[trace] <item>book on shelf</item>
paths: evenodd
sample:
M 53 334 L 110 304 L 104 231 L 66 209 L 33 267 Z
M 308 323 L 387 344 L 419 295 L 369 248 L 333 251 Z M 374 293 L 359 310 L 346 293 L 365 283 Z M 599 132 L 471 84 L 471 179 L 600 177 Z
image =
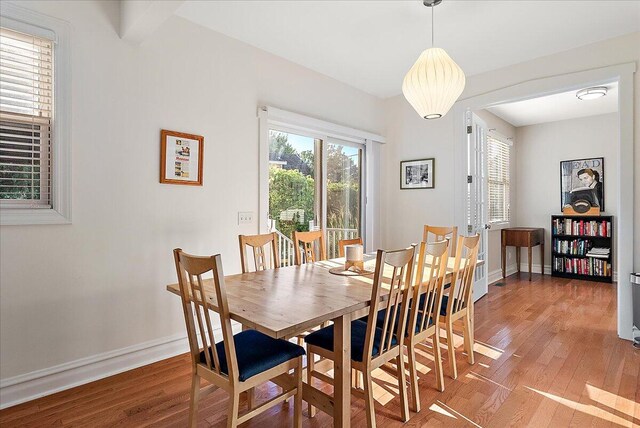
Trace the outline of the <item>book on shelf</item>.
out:
M 585 256 L 590 249 L 592 245 L 591 241 L 587 240 L 582 240 L 578 239 L 572 240 L 566 240 L 554 239 L 554 245 L 553 247 L 555 252 L 561 254 Z
M 554 257 L 553 262 L 553 268 L 555 272 L 583 275 L 611 277 L 611 265 L 608 261 L 595 258 L 579 259 L 564 257 Z
M 587 258 L 588 257 L 597 258 L 608 259 L 610 254 L 610 248 L 602 248 L 594 247 L 586 253 Z
M 604 220 L 581 220 L 569 218 L 558 218 L 553 220 L 552 225 L 552 233 L 555 235 L 578 235 L 602 237 L 611 237 L 611 222 Z

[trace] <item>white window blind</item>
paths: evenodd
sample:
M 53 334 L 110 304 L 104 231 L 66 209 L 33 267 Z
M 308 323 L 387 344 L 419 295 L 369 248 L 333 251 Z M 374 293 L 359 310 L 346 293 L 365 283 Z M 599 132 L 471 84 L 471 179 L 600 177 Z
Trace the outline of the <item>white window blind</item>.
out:
M 489 219 L 489 223 L 508 222 L 510 219 L 510 143 L 499 139 L 494 136 L 489 135 L 487 140 L 488 152 L 488 175 Z
M 18 32 L 5 28 L 0 28 L 0 203 L 3 208 L 51 208 L 51 156 L 53 108 L 53 42 L 47 39 Z

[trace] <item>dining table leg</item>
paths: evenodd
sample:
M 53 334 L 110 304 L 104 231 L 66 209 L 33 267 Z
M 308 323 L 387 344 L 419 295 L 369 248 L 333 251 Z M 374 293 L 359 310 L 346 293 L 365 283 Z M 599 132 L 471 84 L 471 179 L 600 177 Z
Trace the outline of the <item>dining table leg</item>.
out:
M 333 320 L 334 324 L 334 350 L 335 354 L 334 363 L 334 427 L 350 427 L 351 405 L 351 320 L 348 314 Z

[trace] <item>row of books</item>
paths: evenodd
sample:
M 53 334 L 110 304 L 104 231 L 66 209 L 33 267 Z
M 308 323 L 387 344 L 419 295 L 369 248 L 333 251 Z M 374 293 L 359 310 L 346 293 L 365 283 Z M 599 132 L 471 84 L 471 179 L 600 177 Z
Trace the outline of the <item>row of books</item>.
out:
M 572 241 L 555 239 L 553 247 L 556 253 L 571 255 L 578 255 L 583 256 L 587 254 L 590 249 L 592 245 L 591 241 L 585 240 L 579 240 L 577 239 Z
M 582 275 L 603 276 L 607 277 L 611 275 L 611 264 L 605 260 L 597 259 L 596 258 L 580 259 L 561 257 L 553 257 L 553 269 L 557 272 L 578 274 Z
M 611 221 L 597 221 L 595 220 L 589 221 L 566 218 L 560 219 L 554 219 L 552 223 L 552 233 L 555 235 L 581 235 L 590 236 L 611 237 Z

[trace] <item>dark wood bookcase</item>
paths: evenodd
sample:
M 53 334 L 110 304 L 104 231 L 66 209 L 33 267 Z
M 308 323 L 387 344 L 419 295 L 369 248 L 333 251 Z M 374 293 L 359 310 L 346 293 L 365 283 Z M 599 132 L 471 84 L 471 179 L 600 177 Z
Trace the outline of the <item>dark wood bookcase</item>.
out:
M 611 283 L 613 270 L 613 239 L 614 233 L 612 216 L 575 216 L 553 215 L 551 219 L 551 231 L 552 235 L 551 250 L 551 264 L 552 276 Z M 592 247 L 609 248 L 609 254 L 607 258 L 596 258 L 585 256 Z

